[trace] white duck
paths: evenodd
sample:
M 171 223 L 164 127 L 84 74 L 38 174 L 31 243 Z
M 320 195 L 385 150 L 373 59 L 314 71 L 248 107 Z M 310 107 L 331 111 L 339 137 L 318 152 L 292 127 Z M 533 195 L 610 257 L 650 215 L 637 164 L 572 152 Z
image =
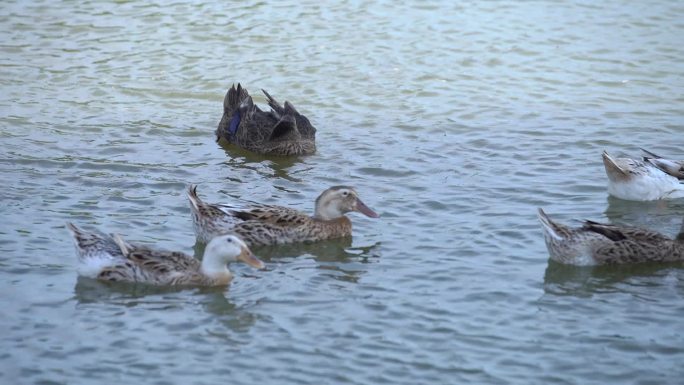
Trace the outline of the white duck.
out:
M 605 150 L 602 154 L 603 161 L 608 179 L 608 191 L 610 195 L 622 199 L 636 201 L 646 201 L 662 199 L 672 199 L 684 197 L 684 183 L 679 179 L 684 177 L 684 162 L 673 161 L 664 159 L 644 150 L 649 155 L 641 160 L 626 158 L 613 158 Z
M 108 281 L 120 281 L 164 285 L 218 286 L 228 284 L 232 279 L 232 273 L 227 269 L 227 264 L 239 260 L 259 269 L 265 268 L 263 262 L 254 257 L 249 249 L 241 239 L 235 235 L 222 235 L 211 240 L 206 247 L 202 262 L 184 253 L 158 250 L 139 245 L 131 245 L 116 234 L 109 236 L 83 230 L 68 222 L 67 226 L 74 238 L 79 259 L 78 273 L 82 276 Z

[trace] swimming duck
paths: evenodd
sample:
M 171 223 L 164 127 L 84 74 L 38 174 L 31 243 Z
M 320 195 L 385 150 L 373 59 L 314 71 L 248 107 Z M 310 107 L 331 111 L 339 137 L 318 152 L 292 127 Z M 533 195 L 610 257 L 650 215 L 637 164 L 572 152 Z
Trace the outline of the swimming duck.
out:
M 305 116 L 300 114 L 287 100 L 282 107 L 265 89 L 261 91 L 266 95 L 271 111 L 266 113 L 253 103 L 252 98 L 244 88 L 238 83 L 237 89 L 234 84 L 228 91 L 224 99 L 224 110 L 222 118 L 216 131 L 217 142 L 222 138 L 231 143 L 251 151 L 263 154 L 284 155 L 295 155 L 310 154 L 315 152 L 315 136 L 316 130 Z
M 646 262 L 661 262 L 684 261 L 684 221 L 677 237 L 673 239 L 651 230 L 606 224 L 586 220 L 581 228 L 571 228 L 552 221 L 540 207 L 538 211 L 538 216 L 543 228 L 545 241 L 551 258 L 560 263 L 585 266 L 590 265 L 615 264 Z
M 380 216 L 363 203 L 353 187 L 345 186 L 335 186 L 327 189 L 316 199 L 314 216 L 297 210 L 281 206 L 252 204 L 245 207 L 205 203 L 197 196 L 197 185 L 191 185 L 187 192 L 190 202 L 195 233 L 200 241 L 205 242 L 215 236 L 229 232 L 237 233 L 249 246 L 282 244 L 298 242 L 311 242 L 348 236 L 352 234 L 352 225 L 350 219 L 343 214 L 353 211 L 359 212 L 371 218 L 376 218 Z
M 641 160 L 626 158 L 613 158 L 605 150 L 602 155 L 604 165 L 609 182 L 608 187 L 609 194 L 621 199 L 639 201 L 680 198 L 684 197 L 684 183 L 678 179 L 677 175 L 684 173 L 682 166 L 678 162 L 667 160 L 653 156 L 645 157 Z
M 131 245 L 115 234 L 108 236 L 94 232 L 85 231 L 68 222 L 67 226 L 74 238 L 79 259 L 78 273 L 82 276 L 108 281 L 120 281 L 164 285 L 218 286 L 228 284 L 232 278 L 232 273 L 227 269 L 227 264 L 239 260 L 259 269 L 265 268 L 263 262 L 254 257 L 249 249 L 239 237 L 232 234 L 222 235 L 211 240 L 206 247 L 202 261 L 183 253 L 158 250 L 139 245 Z

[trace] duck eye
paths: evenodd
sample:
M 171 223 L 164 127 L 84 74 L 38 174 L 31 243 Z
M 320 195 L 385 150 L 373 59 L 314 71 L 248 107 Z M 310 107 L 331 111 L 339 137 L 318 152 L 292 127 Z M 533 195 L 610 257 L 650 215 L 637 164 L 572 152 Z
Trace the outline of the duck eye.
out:
M 230 243 L 234 242 L 233 241 L 232 238 L 227 238 L 227 242 Z
M 348 196 L 349 194 L 349 192 L 345 190 L 345 191 L 342 192 L 343 197 L 344 196 Z

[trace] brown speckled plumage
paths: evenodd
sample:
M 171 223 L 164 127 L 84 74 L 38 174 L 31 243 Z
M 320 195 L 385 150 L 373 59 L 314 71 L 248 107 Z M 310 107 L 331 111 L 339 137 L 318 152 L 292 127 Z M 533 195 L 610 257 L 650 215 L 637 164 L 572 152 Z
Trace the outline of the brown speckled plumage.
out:
M 240 208 L 232 206 L 205 203 L 197 195 L 196 186 L 192 185 L 187 192 L 191 205 L 193 222 L 196 235 L 200 241 L 205 242 L 215 236 L 231 232 L 237 233 L 249 246 L 282 244 L 298 242 L 311 242 L 352 235 L 352 225 L 350 220 L 343 214 L 350 211 L 359 211 L 370 217 L 378 216 L 363 204 L 352 187 L 344 186 L 336 186 L 324 191 L 317 200 L 316 213 L 313 217 L 300 211 L 285 207 L 272 205 L 252 205 Z
M 551 258 L 561 263 L 581 265 L 619 264 L 645 262 L 668 262 L 684 260 L 684 224 L 678 236 L 674 239 L 650 230 L 638 228 L 598 223 L 591 221 L 585 221 L 582 227 L 572 228 L 554 222 L 539 208 L 539 218 L 543 226 L 545 241 Z
M 142 246 L 126 249 L 124 256 L 126 259 L 123 266 L 117 265 L 103 269 L 97 278 L 102 280 L 137 282 L 143 282 L 158 285 L 191 285 L 206 286 L 225 285 L 232 279 L 232 275 L 226 274 L 218 279 L 206 276 L 200 272 L 200 261 L 188 255 L 178 252 L 155 250 Z
M 263 111 L 255 104 L 245 88 L 238 84 L 237 88 L 233 85 L 228 91 L 224 99 L 224 110 L 222 118 L 216 131 L 217 141 L 221 139 L 251 151 L 263 154 L 288 155 L 312 154 L 316 151 L 315 140 L 316 129 L 306 117 L 298 112 L 291 103 L 287 102 L 282 106 L 270 95 L 262 89 L 268 100 L 271 111 Z M 232 134 L 230 128 L 232 122 L 237 123 L 236 131 Z

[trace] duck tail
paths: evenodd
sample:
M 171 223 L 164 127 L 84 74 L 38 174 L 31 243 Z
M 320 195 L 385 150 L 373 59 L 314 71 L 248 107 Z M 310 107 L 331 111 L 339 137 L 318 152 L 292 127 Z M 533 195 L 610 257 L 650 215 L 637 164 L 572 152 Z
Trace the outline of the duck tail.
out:
M 298 111 L 296 109 L 293 104 L 288 101 L 285 101 L 284 108 L 286 112 L 287 113 L 296 116 L 300 115 Z
M 238 83 L 237 88 L 233 84 L 229 90 L 228 90 L 224 99 L 224 111 L 232 115 L 232 111 L 233 112 L 241 106 L 241 104 L 251 98 L 247 90 Z
M 543 210 L 542 208 L 538 208 L 538 218 L 542 225 L 544 232 L 553 238 L 559 241 L 563 240 L 565 238 L 563 234 L 563 228 L 559 225 L 552 221 L 548 216 Z
M 267 98 L 267 100 L 268 104 L 275 113 L 279 116 L 284 114 L 284 110 L 280 103 L 267 92 L 266 90 L 262 89 L 262 91 Z
M 239 82 L 236 89 L 234 83 L 225 95 L 224 102 L 224 111 L 223 116 L 215 133 L 217 143 L 222 137 L 231 142 L 235 140 L 238 129 L 242 120 L 250 118 L 255 111 L 256 107 L 246 89 L 242 87 Z
M 115 243 L 112 238 L 100 234 L 95 232 L 89 232 L 79 228 L 71 222 L 67 222 L 66 227 L 72 234 L 76 248 L 78 253 L 79 261 L 84 261 L 105 254 L 111 256 L 111 257 L 120 256 L 119 248 Z
M 198 196 L 196 190 L 197 190 L 197 186 L 196 184 L 192 184 L 188 187 L 187 194 L 188 198 L 190 202 L 193 212 L 199 212 L 201 207 L 205 204 L 204 203 Z
M 75 243 L 76 247 L 80 250 L 85 248 L 90 242 L 88 240 L 92 238 L 92 234 L 86 232 L 70 222 L 66 222 L 66 228 L 70 231 Z
M 262 89 L 262 91 L 268 99 L 268 103 L 271 108 L 276 114 L 280 118 L 287 115 L 291 115 L 292 117 L 296 117 L 301 115 L 296 109 L 293 104 L 288 101 L 285 101 L 283 106 L 276 100 L 266 91 Z
M 88 250 L 89 250 L 97 246 L 98 243 L 102 241 L 102 237 L 95 233 L 84 231 L 86 230 L 81 229 L 72 223 L 67 221 L 66 225 L 67 229 L 71 232 L 76 247 L 79 252 L 79 257 L 82 257 L 87 254 Z
M 662 158 L 654 153 L 642 148 L 640 148 L 642 152 L 643 152 L 647 155 L 642 159 L 647 160 L 650 158 L 658 159 Z

